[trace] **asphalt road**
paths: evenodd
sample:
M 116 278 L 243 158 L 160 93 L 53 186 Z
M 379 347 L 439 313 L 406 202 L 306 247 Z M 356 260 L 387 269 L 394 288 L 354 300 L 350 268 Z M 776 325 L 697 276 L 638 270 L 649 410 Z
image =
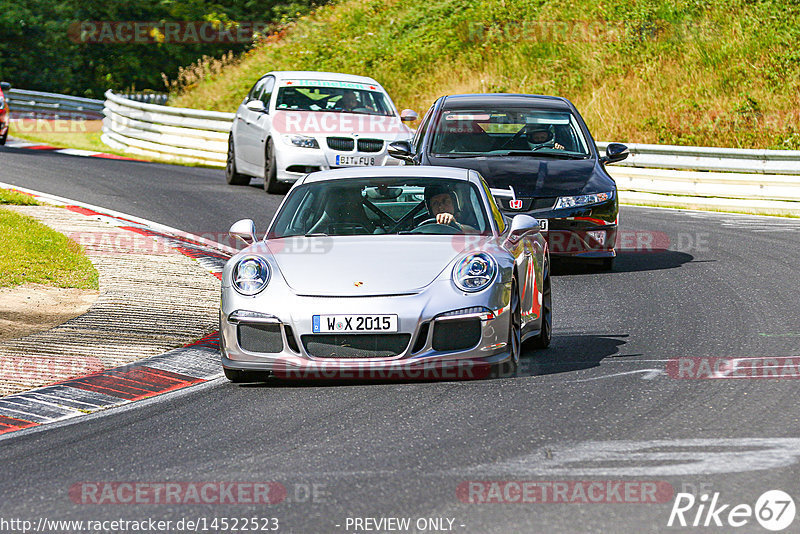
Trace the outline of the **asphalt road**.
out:
M 354 523 L 354 518 L 430 518 L 442 518 L 451 532 L 590 532 L 731 531 L 727 514 L 735 504 L 753 505 L 765 490 L 780 489 L 800 499 L 800 411 L 797 407 L 797 382 L 790 379 L 679 379 L 678 366 L 701 363 L 677 358 L 754 358 L 791 356 L 800 363 L 800 321 L 796 267 L 800 261 L 800 221 L 626 207 L 620 212 L 629 250 L 621 253 L 613 273 L 597 273 L 562 264 L 554 280 L 554 339 L 550 350 L 525 352 L 520 377 L 461 382 L 232 385 L 222 380 L 159 398 L 0 440 L 0 518 L 98 520 L 159 518 L 177 520 L 222 517 L 275 517 L 283 532 L 387 532 L 389 524 Z M 223 231 L 239 217 L 252 217 L 263 228 L 278 201 L 257 188 L 229 188 L 219 171 L 52 155 L 0 148 L 0 180 L 126 212 L 194 232 Z M 275 505 L 75 504 L 69 488 L 87 481 L 142 482 L 275 481 L 287 488 L 287 498 Z M 470 481 L 511 481 L 576 482 L 556 503 L 469 503 L 459 497 L 503 499 L 503 493 L 458 493 Z M 667 528 L 676 492 L 718 494 L 723 528 Z M 642 503 L 622 492 L 622 503 L 562 501 L 582 499 L 573 488 L 588 488 L 591 482 L 652 482 L 671 489 L 661 503 Z M 767 532 L 752 516 L 736 532 Z M 698 511 L 699 502 L 684 514 L 690 525 Z M 798 519 L 785 532 L 800 532 Z

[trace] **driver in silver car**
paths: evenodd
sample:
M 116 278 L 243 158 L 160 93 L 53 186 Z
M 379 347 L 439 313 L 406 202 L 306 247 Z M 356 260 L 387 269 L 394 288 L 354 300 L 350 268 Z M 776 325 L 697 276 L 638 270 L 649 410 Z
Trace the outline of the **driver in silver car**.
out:
M 453 226 L 465 232 L 472 233 L 477 233 L 477 230 L 470 226 L 459 222 L 459 218 L 461 212 L 457 195 L 448 187 L 440 185 L 427 186 L 424 194 L 426 206 L 429 212 L 438 224 L 449 225 Z

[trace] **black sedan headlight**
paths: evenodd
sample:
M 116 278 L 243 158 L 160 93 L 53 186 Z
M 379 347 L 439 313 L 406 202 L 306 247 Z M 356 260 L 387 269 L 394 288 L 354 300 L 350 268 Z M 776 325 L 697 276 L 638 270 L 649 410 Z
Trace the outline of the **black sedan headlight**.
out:
M 604 202 L 613 198 L 614 196 L 614 191 L 600 193 L 574 196 L 559 197 L 557 201 L 554 209 L 559 210 L 557 209 L 580 207 Z

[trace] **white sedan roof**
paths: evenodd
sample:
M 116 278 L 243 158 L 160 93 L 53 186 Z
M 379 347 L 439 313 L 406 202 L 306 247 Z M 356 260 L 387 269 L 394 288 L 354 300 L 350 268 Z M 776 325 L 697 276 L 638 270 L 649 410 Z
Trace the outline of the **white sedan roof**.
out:
M 277 81 L 288 79 L 300 79 L 323 80 L 343 81 L 350 82 L 367 84 L 380 85 L 377 81 L 369 77 L 349 74 L 314 71 L 274 71 L 267 73 L 275 76 Z

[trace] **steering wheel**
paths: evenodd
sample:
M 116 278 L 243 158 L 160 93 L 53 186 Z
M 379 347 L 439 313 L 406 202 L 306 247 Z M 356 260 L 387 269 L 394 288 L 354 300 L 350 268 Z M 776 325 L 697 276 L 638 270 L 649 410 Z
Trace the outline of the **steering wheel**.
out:
M 442 233 L 449 234 L 462 233 L 463 230 L 454 219 L 448 224 L 437 223 L 436 218 L 430 218 L 423 221 L 408 233 L 418 233 L 429 234 Z M 443 233 L 442 230 L 446 230 Z
M 511 145 L 520 139 L 524 135 L 527 129 L 523 128 L 513 136 L 496 149 L 499 150 L 504 150 L 507 146 Z

